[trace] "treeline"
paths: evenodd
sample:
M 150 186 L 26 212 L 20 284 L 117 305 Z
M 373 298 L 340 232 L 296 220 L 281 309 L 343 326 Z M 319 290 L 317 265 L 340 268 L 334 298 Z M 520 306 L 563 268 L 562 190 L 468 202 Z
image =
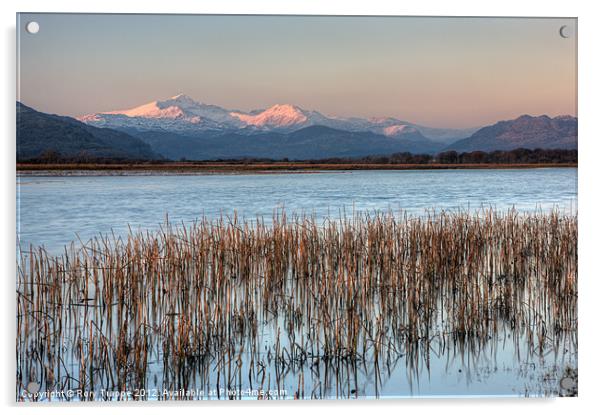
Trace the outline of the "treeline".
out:
M 182 159 L 178 162 L 201 164 L 209 163 L 248 164 L 295 163 L 312 164 L 544 164 L 557 164 L 578 163 L 578 150 L 552 149 L 521 149 L 487 152 L 482 151 L 462 152 L 450 151 L 442 152 L 435 155 L 425 154 L 414 154 L 407 152 L 385 155 L 343 158 L 330 158 L 307 160 L 300 160 L 256 158 L 223 159 L 213 160 L 190 160 Z M 53 150 L 49 150 L 35 158 L 16 161 L 25 163 L 42 164 L 115 164 L 127 162 L 129 164 L 164 164 L 175 162 L 168 160 L 139 160 L 93 157 L 88 154 L 82 153 L 71 156 L 64 156 Z
M 27 158 L 17 157 L 17 163 L 40 164 L 120 164 L 124 163 L 133 164 L 155 164 L 157 163 L 172 162 L 164 159 L 162 160 L 135 159 L 124 157 L 106 157 L 96 156 L 86 151 L 82 151 L 72 155 L 66 155 L 54 150 L 46 150 L 37 157 L 31 158 Z
M 307 160 L 301 162 L 312 164 L 527 164 L 550 163 L 556 164 L 577 163 L 578 159 L 578 150 L 554 149 L 527 149 L 521 148 L 509 151 L 496 151 L 488 152 L 480 151 L 464 152 L 448 151 L 439 153 L 435 155 L 425 154 L 414 154 L 406 152 L 380 156 L 370 156 L 355 158 L 328 158 L 316 160 Z M 273 160 L 245 159 L 237 162 L 278 162 Z M 279 161 L 290 161 L 287 159 Z
M 578 159 L 578 153 L 576 149 L 571 150 L 561 149 L 528 149 L 520 148 L 509 151 L 501 151 L 485 152 L 481 151 L 465 152 L 459 153 L 455 151 L 448 151 L 440 153 L 435 156 L 435 162 L 445 164 L 476 164 L 487 163 L 496 164 L 535 163 L 577 163 Z

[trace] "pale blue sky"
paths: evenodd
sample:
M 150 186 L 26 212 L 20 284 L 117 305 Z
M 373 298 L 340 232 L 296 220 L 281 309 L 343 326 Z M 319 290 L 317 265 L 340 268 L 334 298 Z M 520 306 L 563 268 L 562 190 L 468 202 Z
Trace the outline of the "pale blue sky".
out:
M 200 101 L 234 109 L 248 110 L 266 107 L 276 103 L 290 103 L 331 115 L 350 116 L 391 116 L 431 126 L 462 127 L 481 125 L 523 114 L 576 115 L 576 39 L 559 37 L 559 28 L 563 25 L 576 26 L 575 19 L 365 17 L 138 15 L 21 14 L 18 19 L 20 70 L 19 100 L 41 111 L 75 116 L 95 112 L 127 108 L 183 92 Z M 25 31 L 25 24 L 33 19 L 41 24 L 39 33 L 33 36 Z

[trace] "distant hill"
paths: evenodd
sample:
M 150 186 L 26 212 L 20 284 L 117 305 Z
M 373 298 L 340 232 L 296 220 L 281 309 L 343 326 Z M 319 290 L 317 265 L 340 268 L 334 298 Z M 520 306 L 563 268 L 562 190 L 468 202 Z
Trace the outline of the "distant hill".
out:
M 190 136 L 162 131 L 153 131 L 138 133 L 137 136 L 152 146 L 155 151 L 172 160 L 186 159 L 192 160 L 252 158 L 261 158 L 301 160 L 319 159 L 335 157 L 361 157 L 371 155 L 387 155 L 400 152 L 423 153 L 435 153 L 442 146 L 426 138 L 417 131 L 394 137 L 390 137 L 369 132 L 349 132 L 322 126 L 311 126 L 289 133 L 266 132 L 249 135 L 233 133 Z
M 88 125 L 69 117 L 41 113 L 17 101 L 16 113 L 17 117 L 17 160 L 25 160 L 38 158 L 51 152 L 66 158 L 81 157 L 106 159 L 143 160 L 163 158 L 153 151 L 149 145 L 138 138 L 129 135 L 125 133 L 107 128 L 99 128 Z
M 577 149 L 577 118 L 570 116 L 560 116 L 552 118 L 545 115 L 535 117 L 527 115 L 523 115 L 513 120 L 496 122 L 496 124 L 482 128 L 477 131 L 469 137 L 455 142 L 444 150 L 454 150 L 459 152 L 476 151 L 512 150 L 518 148 L 533 149 L 537 148 L 548 149 Z

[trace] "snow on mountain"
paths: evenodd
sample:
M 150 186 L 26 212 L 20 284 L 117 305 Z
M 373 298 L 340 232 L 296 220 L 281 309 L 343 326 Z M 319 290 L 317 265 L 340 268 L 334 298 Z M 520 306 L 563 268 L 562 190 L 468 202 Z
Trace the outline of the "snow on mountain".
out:
M 144 131 L 157 130 L 185 133 L 199 133 L 210 130 L 217 131 L 240 131 L 246 133 L 257 131 L 268 131 L 291 132 L 305 127 L 318 125 L 353 132 L 368 131 L 392 137 L 399 137 L 405 134 L 420 132 L 415 126 L 393 118 L 375 118 L 367 119 L 355 117 L 347 118 L 326 116 L 316 111 L 309 111 L 290 104 L 278 104 L 265 109 L 246 112 L 228 110 L 218 106 L 201 103 L 183 94 L 180 94 L 162 101 L 155 101 L 129 109 L 103 112 L 82 116 L 77 119 L 93 126 L 116 128 L 131 128 Z
M 236 123 L 235 119 L 230 115 L 228 111 L 218 106 L 205 104 L 196 101 L 184 94 L 180 94 L 163 101 L 154 101 L 131 109 L 105 112 L 101 115 L 124 115 L 131 118 L 139 117 L 144 118 L 180 119 L 194 123 L 198 123 L 205 119 L 217 122 L 231 122 Z
M 253 126 L 263 128 L 269 127 L 274 128 L 288 128 L 294 126 L 299 126 L 307 124 L 309 120 L 308 116 L 298 107 L 288 104 L 278 104 L 256 114 L 250 114 L 238 112 L 232 112 L 229 114 L 235 117 L 248 126 Z
M 411 126 L 401 124 L 403 125 L 393 125 L 386 127 L 382 128 L 382 133 L 386 136 L 398 136 L 403 134 L 414 133 L 418 132 L 419 131 L 415 128 Z
M 183 131 L 230 128 L 239 128 L 245 125 L 226 110 L 218 106 L 199 103 L 183 93 L 162 101 L 154 101 L 129 109 L 110 111 L 87 115 L 77 118 L 83 122 L 97 126 L 131 128 L 142 130 L 152 130 L 156 129 L 181 132 Z
M 124 115 L 130 117 L 155 118 L 168 118 L 172 119 L 179 118 L 183 118 L 187 115 L 184 110 L 184 109 L 177 105 L 176 105 L 176 97 L 165 101 L 155 101 L 130 109 L 105 112 L 104 115 Z

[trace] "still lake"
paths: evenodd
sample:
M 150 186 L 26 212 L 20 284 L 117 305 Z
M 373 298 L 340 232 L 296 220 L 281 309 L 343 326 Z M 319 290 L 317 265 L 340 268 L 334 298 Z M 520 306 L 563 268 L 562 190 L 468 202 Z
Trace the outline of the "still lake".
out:
M 90 175 L 66 176 L 20 175 L 17 179 L 17 231 L 21 246 L 44 245 L 50 253 L 59 253 L 64 245 L 80 238 L 83 242 L 101 233 L 114 232 L 119 235 L 127 234 L 128 226 L 135 230 L 156 229 L 168 216 L 171 223 L 189 223 L 204 216 L 211 218 L 237 213 L 241 217 L 252 220 L 259 216 L 269 221 L 276 209 L 284 207 L 288 213 L 335 217 L 352 211 L 403 210 L 416 215 L 424 214 L 427 209 L 476 209 L 487 207 L 505 210 L 513 207 L 520 211 L 548 210 L 555 208 L 568 213 L 577 213 L 577 168 L 543 168 L 538 169 L 459 170 L 313 172 L 262 174 L 145 175 L 101 176 Z
M 80 238 L 83 242 L 101 233 L 127 234 L 128 226 L 135 230 L 157 229 L 168 214 L 171 222 L 189 223 L 204 216 L 211 218 L 237 213 L 250 221 L 260 216 L 269 221 L 275 210 L 283 208 L 289 213 L 336 217 L 360 211 L 404 210 L 413 215 L 422 215 L 428 210 L 473 210 L 491 207 L 500 210 L 534 211 L 556 209 L 569 214 L 577 213 L 577 169 L 570 168 L 532 169 L 405 171 L 369 171 L 260 174 L 146 175 L 103 176 L 91 175 L 52 176 L 22 174 L 17 179 L 17 228 L 21 246 L 44 245 L 50 253 L 59 254 L 64 245 Z M 319 366 L 318 374 L 304 378 L 305 390 L 315 390 L 318 384 L 321 397 L 359 396 L 368 397 L 480 395 L 487 396 L 556 395 L 564 369 L 577 367 L 576 334 L 561 337 L 541 355 L 530 353 L 525 333 L 518 333 L 515 341 L 511 337 L 513 330 L 509 328 L 478 352 L 453 348 L 435 342 L 426 350 L 421 350 L 419 365 L 408 370 L 410 359 L 402 358 L 391 367 L 378 373 L 370 364 L 361 369 L 353 391 L 341 392 L 337 377 L 332 377 L 325 366 Z M 149 380 L 149 388 L 160 388 L 163 367 L 160 356 L 148 369 L 156 380 Z M 267 351 L 273 342 L 275 328 L 265 323 L 260 333 Z M 291 397 L 298 386 L 298 376 L 293 373 L 284 383 L 286 395 Z M 267 367 L 268 375 L 275 377 L 274 367 Z M 244 360 L 243 372 L 248 369 L 249 362 Z

